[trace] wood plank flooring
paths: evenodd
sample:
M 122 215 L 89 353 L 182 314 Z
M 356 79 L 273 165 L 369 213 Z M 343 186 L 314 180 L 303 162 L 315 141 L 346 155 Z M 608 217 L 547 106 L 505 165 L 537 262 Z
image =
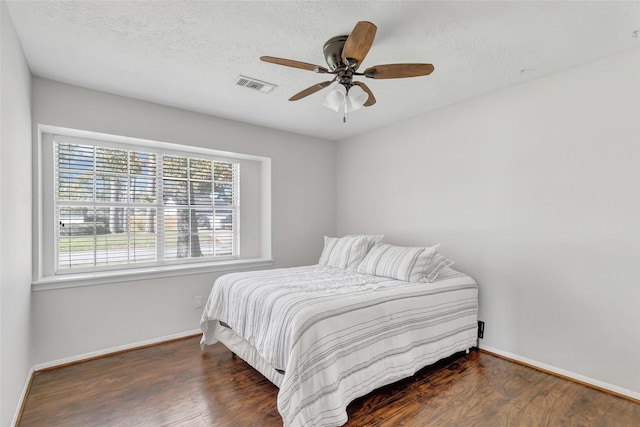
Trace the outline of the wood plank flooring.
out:
M 110 426 L 190 427 L 213 426 L 281 426 L 282 422 L 276 407 L 277 388 L 243 361 L 235 357 L 221 344 L 212 345 L 205 353 L 201 353 L 197 337 L 185 339 L 119 354 L 36 374 L 24 410 L 21 426 L 105 427 Z M 353 402 L 349 407 L 349 427 L 366 426 L 640 426 L 640 405 L 611 395 L 473 350 L 470 354 L 452 358 L 422 370 L 412 377 L 382 388 Z

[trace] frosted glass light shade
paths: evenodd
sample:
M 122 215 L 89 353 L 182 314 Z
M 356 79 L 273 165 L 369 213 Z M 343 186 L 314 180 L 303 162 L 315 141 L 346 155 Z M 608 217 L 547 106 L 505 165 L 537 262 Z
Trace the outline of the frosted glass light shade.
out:
M 344 106 L 346 93 L 346 90 L 344 86 L 338 83 L 327 95 L 323 103 L 323 105 L 339 113 L 340 108 Z
M 348 98 L 350 107 L 349 110 L 354 111 L 360 109 L 367 100 L 369 95 L 358 85 L 354 85 L 349 89 L 348 94 Z

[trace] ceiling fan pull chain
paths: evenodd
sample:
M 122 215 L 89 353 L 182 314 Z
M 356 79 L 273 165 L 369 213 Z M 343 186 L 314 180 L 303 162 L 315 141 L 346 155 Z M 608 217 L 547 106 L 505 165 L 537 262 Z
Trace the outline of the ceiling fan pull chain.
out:
M 346 94 L 344 97 L 344 108 L 343 123 L 346 123 L 348 116 L 348 98 Z M 347 92 L 348 94 L 348 91 Z

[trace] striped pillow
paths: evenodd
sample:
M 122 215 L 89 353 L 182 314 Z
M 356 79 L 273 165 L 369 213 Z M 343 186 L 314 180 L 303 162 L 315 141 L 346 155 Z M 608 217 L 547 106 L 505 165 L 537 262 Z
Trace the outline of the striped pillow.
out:
M 354 269 L 358 266 L 365 256 L 368 250 L 368 239 L 362 236 L 336 238 L 325 236 L 325 242 L 323 251 L 319 260 L 318 264 L 330 266 L 343 269 Z
M 422 273 L 420 280 L 422 282 L 427 282 L 431 283 L 438 279 L 438 278 L 445 268 L 449 267 L 455 263 L 451 260 L 438 253 L 436 253 L 425 269 Z
M 433 257 L 438 252 L 439 245 L 428 247 L 404 247 L 385 244 L 373 246 L 357 269 L 358 273 L 394 278 L 398 280 L 414 282 L 419 281 L 425 269 Z
M 362 237 L 363 237 L 367 239 L 368 243 L 368 250 L 369 250 L 374 246 L 377 244 L 381 244 L 383 239 L 384 235 L 347 235 L 343 237 L 349 238 Z

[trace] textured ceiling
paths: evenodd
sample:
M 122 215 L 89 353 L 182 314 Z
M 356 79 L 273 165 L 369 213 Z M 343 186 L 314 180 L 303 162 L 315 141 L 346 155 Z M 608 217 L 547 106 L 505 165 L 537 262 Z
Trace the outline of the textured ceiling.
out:
M 259 1 L 11 1 L 7 4 L 33 74 L 54 80 L 249 123 L 334 140 L 356 135 L 476 96 L 640 46 L 640 2 L 441 2 L 381 1 Z M 374 106 L 352 113 L 345 125 L 338 114 L 322 106 L 323 91 L 293 103 L 286 100 L 295 93 L 328 78 L 311 72 L 260 62 L 259 57 L 266 54 L 325 66 L 321 48 L 328 38 L 348 33 L 358 20 L 369 20 L 378 26 L 375 42 L 361 69 L 378 64 L 405 62 L 428 62 L 436 67 L 431 76 L 391 80 L 365 79 L 378 101 Z M 268 95 L 233 84 L 240 74 L 279 85 Z

